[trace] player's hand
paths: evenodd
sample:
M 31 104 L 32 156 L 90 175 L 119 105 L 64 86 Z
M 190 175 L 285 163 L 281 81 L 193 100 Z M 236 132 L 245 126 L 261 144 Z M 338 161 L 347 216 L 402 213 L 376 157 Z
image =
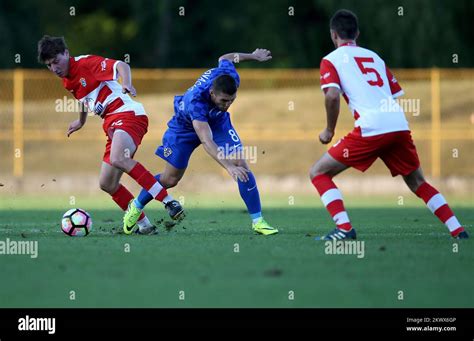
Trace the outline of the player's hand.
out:
M 319 139 L 322 144 L 328 144 L 332 139 L 334 135 L 334 132 L 327 129 L 324 129 L 319 135 Z
M 122 93 L 127 94 L 125 93 L 129 93 L 131 96 L 136 97 L 136 91 L 132 84 L 126 85 L 128 84 L 123 84 L 122 87 Z
M 247 182 L 249 179 L 248 175 L 248 171 L 246 168 L 232 165 L 233 166 L 229 166 L 227 169 L 228 172 L 235 181 L 238 179 L 243 182 Z
M 257 48 L 252 54 L 254 56 L 255 60 L 262 62 L 263 61 L 267 61 L 271 59 L 272 59 L 271 52 L 270 50 L 265 49 L 261 49 Z
M 78 119 L 78 120 L 73 121 L 69 126 L 67 133 L 67 137 L 68 137 L 74 132 L 80 129 L 81 129 L 84 124 Z

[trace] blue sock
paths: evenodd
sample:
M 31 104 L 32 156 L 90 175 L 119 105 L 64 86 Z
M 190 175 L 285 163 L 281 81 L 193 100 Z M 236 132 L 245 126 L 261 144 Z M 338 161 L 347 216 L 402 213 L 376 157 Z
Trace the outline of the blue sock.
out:
M 144 189 L 143 188 L 137 198 L 135 198 L 134 202 L 137 208 L 142 209 L 151 201 L 153 200 L 153 197 Z M 157 181 L 159 182 L 160 180 L 160 174 L 158 174 L 154 176 Z
M 254 220 L 262 217 L 261 210 L 261 206 L 259 194 L 255 178 L 252 172 L 248 172 L 249 179 L 246 183 L 239 180 L 238 181 L 239 190 L 240 194 L 246 205 L 249 213 L 253 221 Z

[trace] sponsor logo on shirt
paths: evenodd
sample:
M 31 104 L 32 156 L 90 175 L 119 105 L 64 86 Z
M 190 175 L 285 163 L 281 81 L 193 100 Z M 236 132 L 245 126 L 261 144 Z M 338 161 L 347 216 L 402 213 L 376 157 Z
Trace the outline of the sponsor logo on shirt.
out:
M 95 103 L 93 98 L 88 97 L 83 102 L 89 112 L 94 112 L 94 114 L 101 116 L 105 108 L 104 108 L 103 104 L 99 102 Z
M 86 85 L 86 81 L 85 78 L 81 77 L 80 80 L 81 85 L 84 87 L 86 87 L 87 83 Z
M 99 115 L 99 116 L 103 113 L 104 109 L 104 107 L 101 102 L 97 103 L 94 109 L 95 114 Z

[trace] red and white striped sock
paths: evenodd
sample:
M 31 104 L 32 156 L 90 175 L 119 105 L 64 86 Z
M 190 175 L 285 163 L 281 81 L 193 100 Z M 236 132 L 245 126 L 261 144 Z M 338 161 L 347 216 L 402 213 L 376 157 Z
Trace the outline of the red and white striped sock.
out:
M 132 194 L 126 187 L 121 184 L 120 184 L 117 190 L 112 194 L 111 193 L 112 198 L 123 211 L 126 211 L 128 207 L 128 203 L 134 198 Z M 145 216 L 144 212 L 142 212 L 139 218 L 140 222 Z
M 149 171 L 138 162 L 136 164 L 128 174 L 143 188 L 154 198 L 159 201 L 163 201 L 163 200 L 168 194 L 165 188 L 163 188 L 160 184 Z
M 415 193 L 419 197 L 424 201 L 432 213 L 438 217 L 441 222 L 445 224 L 453 237 L 456 237 L 459 233 L 464 231 L 464 229 L 461 225 L 448 205 L 444 197 L 433 187 L 426 182 L 425 182 L 419 186 Z
M 350 231 L 352 228 L 347 212 L 345 210 L 342 198 L 342 194 L 332 180 L 331 177 L 325 174 L 316 176 L 312 180 L 313 184 L 319 193 L 322 201 L 325 206 L 332 217 L 338 228 L 345 231 Z

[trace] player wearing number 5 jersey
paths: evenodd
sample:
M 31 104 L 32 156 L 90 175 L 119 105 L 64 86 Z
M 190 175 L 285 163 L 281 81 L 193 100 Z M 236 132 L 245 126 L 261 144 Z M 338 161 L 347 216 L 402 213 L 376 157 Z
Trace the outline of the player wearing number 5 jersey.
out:
M 187 167 L 191 155 L 195 149 L 202 144 L 207 153 L 221 165 L 238 183 L 239 190 L 251 217 L 253 230 L 257 233 L 265 235 L 276 234 L 278 230 L 270 226 L 262 217 L 259 193 L 255 179 L 244 158 L 242 142 L 231 123 L 230 117 L 227 111 L 235 99 L 240 82 L 240 78 L 233 63 L 247 60 L 264 61 L 271 59 L 270 51 L 263 49 L 257 49 L 252 53 L 230 53 L 220 57 L 216 68 L 206 71 L 184 95 L 176 96 L 174 100 L 174 115 L 168 123 L 168 128 L 163 137 L 163 145 L 157 149 L 156 154 L 167 162 L 164 171 L 155 176 L 166 189 L 176 186 L 183 176 Z M 124 215 L 124 223 L 133 225 L 143 208 L 152 198 L 146 191 L 142 191 L 130 206 L 130 210 Z
M 336 228 L 321 239 L 327 240 L 356 239 L 356 233 L 345 210 L 341 194 L 332 180 L 333 177 L 349 167 L 353 167 L 363 172 L 368 169 L 377 158 L 381 159 L 389 169 L 393 176 L 401 175 L 410 189 L 427 204 L 428 208 L 445 224 L 454 238 L 468 238 L 468 235 L 455 216 L 442 195 L 425 180 L 404 112 L 394 99 L 404 94 L 403 90 L 382 59 L 374 52 L 356 45 L 356 40 L 359 34 L 357 18 L 355 14 L 347 10 L 338 10 L 330 20 L 330 34 L 336 49 L 321 60 L 320 75 L 321 87 L 325 94 L 325 104 L 327 115 L 327 128 L 319 135 L 320 143 L 327 144 L 333 139 L 339 111 L 341 93 L 347 103 L 355 121 L 355 129 L 335 144 L 311 168 L 310 177 L 313 184 L 319 193 L 323 202 L 336 224 Z

